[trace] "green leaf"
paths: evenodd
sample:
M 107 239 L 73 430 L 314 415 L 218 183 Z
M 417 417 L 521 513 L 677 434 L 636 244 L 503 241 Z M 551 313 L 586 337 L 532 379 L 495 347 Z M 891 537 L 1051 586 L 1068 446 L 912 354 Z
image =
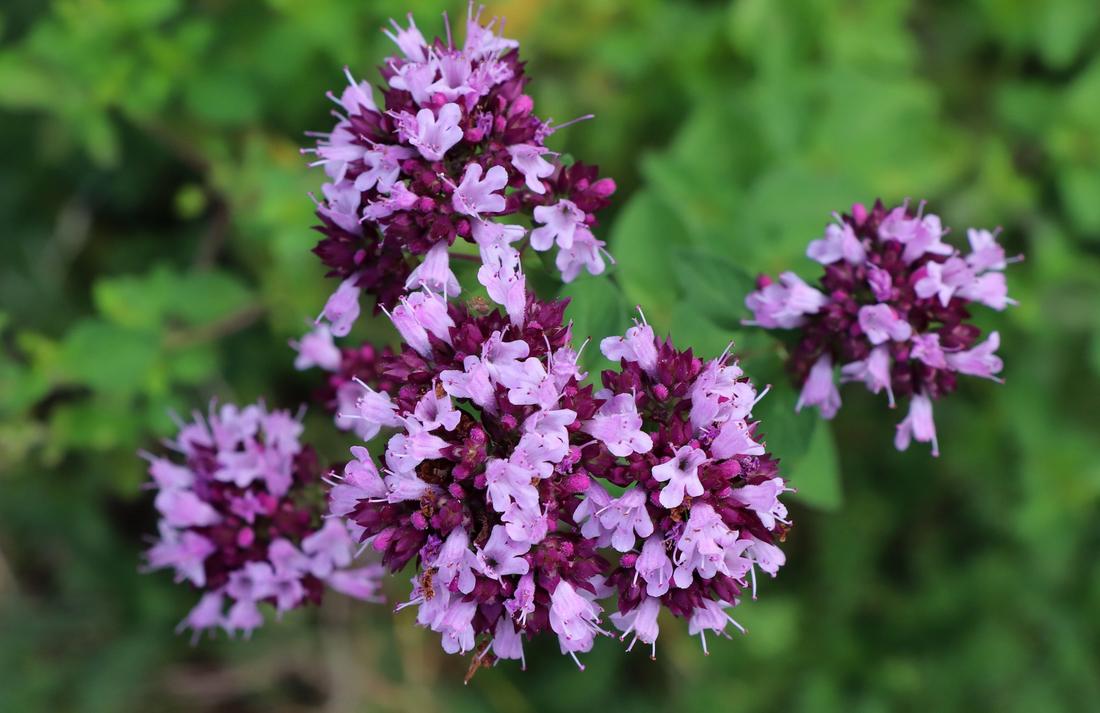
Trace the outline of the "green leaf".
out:
M 590 377 L 598 377 L 598 372 L 613 367 L 610 361 L 603 357 L 599 349 L 600 340 L 609 336 L 622 334 L 628 323 L 626 304 L 621 292 L 611 280 L 601 276 L 583 275 L 573 282 L 563 285 L 559 296 L 572 298 L 565 312 L 565 319 L 573 322 L 573 344 L 576 349 L 587 339 L 592 339 L 581 355 L 581 365 L 590 372 Z
M 643 190 L 632 198 L 616 221 L 609 240 L 609 249 L 618 262 L 620 284 L 624 295 L 631 303 L 643 305 L 650 323 L 665 327 L 669 326 L 672 309 L 677 300 L 677 288 L 670 257 L 670 247 L 684 240 L 685 229 L 675 214 L 652 192 Z
M 71 378 L 98 391 L 131 394 L 138 392 L 147 381 L 156 364 L 159 353 L 159 336 L 153 333 L 126 328 L 96 320 L 86 320 L 77 324 L 69 333 L 62 344 L 59 365 Z
M 687 248 L 676 248 L 672 251 L 671 262 L 676 278 L 690 305 L 717 325 L 729 329 L 738 328 L 741 319 L 750 315 L 744 305 L 745 296 L 754 289 L 754 280 L 746 271 L 726 259 L 702 250 Z
M 172 304 L 172 313 L 190 324 L 197 325 L 223 318 L 247 306 L 253 298 L 250 292 L 239 279 L 226 273 L 212 271 L 191 273 L 182 277 Z
M 790 479 L 790 485 L 797 490 L 790 497 L 819 510 L 836 511 L 841 507 L 843 498 L 841 488 L 839 463 L 836 444 L 831 425 L 818 416 L 806 453 L 784 470 L 783 477 Z M 803 413 L 803 417 L 810 421 L 813 417 Z

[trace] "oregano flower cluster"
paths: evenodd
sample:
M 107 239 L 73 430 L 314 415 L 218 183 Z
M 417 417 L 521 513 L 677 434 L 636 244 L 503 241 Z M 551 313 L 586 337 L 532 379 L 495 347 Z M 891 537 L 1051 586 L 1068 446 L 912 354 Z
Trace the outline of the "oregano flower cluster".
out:
M 744 323 L 771 329 L 800 329 L 801 339 L 786 364 L 802 391 L 796 409 L 817 404 L 824 419 L 833 419 L 841 404 L 833 370 L 840 364 L 840 382 L 861 381 L 876 395 L 885 388 L 891 409 L 897 399 L 910 397 L 909 413 L 897 427 L 895 446 L 904 451 L 912 439 L 932 444 L 932 455 L 939 455 L 931 402 L 956 390 L 958 373 L 997 380 L 1004 363 L 995 353 L 1001 341 L 996 330 L 979 344 L 980 329 L 969 322 L 971 304 L 979 303 L 999 311 L 1016 302 L 1008 297 L 1004 268 L 1023 257 L 1008 259 L 996 239 L 997 230 L 971 229 L 966 234 L 972 251 L 966 255 L 941 239 L 947 234 L 938 215 L 923 212 L 924 202 L 914 214 L 907 202 L 888 211 L 879 200 L 870 211 L 858 203 L 826 228 L 825 236 L 808 243 L 807 256 L 825 266 L 818 290 L 791 272 L 782 273 L 777 281 L 761 275 L 757 289 L 744 300 L 755 318 Z
M 583 385 L 569 326 L 562 323 L 566 301 L 542 302 L 530 297 L 518 325 L 499 310 L 484 314 L 454 301 L 446 303 L 445 328 L 430 332 L 422 344 L 404 343 L 400 354 L 381 358 L 385 377 L 395 383 L 393 394 L 368 389 L 355 414 L 372 434 L 393 429 L 379 465 L 360 447 L 333 492 L 332 514 L 352 522 L 395 574 L 414 564 L 413 596 L 404 606 L 417 606 L 419 624 L 439 633 L 446 652 L 474 654 L 471 671 L 500 659 L 523 659 L 523 642 L 543 633 L 555 635 L 564 654 L 590 651 L 597 636 L 611 634 L 601 615 L 607 605 L 611 625 L 655 648 L 660 607 L 688 620 L 691 633 L 723 632 L 733 620 L 725 610 L 736 605 L 756 566 L 773 575 L 785 559 L 775 543 L 787 532 L 786 509 L 777 499 L 786 488 L 749 419 L 758 394 L 726 354 L 707 363 L 658 339 L 644 321 L 622 336 L 604 339 L 600 349 L 621 368 L 602 373 L 603 389 Z
M 404 305 L 406 292 L 418 289 L 455 296 L 461 290 L 449 267 L 448 248 L 459 239 L 477 246 L 482 264 L 477 279 L 513 317 L 523 312 L 525 279 L 520 264 L 525 247 L 544 252 L 557 246 L 556 265 L 568 283 L 584 269 L 595 275 L 604 271 L 603 244 L 590 230 L 597 224 L 595 213 L 607 206 L 616 184 L 609 179 L 597 179 L 597 168 L 577 162 L 567 167 L 543 142 L 558 129 L 536 117 L 518 56 L 518 42 L 494 33 L 495 18 L 484 28 L 470 3 L 464 44 L 455 45 L 448 22 L 446 39 L 427 42 L 409 14 L 407 29 L 393 22 L 393 32 L 385 31 L 401 52 L 381 66 L 383 107 L 378 106 L 370 83 L 355 81 L 347 69 L 349 84 L 339 97 L 329 94 L 341 107 L 335 129 L 319 136 L 314 152 L 331 181 L 322 187 L 324 201 L 318 204 L 319 231 L 325 236 L 313 250 L 342 282 L 321 313 L 337 336 L 346 336 L 359 313 L 359 295 L 364 292 L 376 298 L 376 311 Z M 521 215 L 528 224 L 540 225 L 529 234 L 521 224 L 496 220 Z
M 351 567 L 360 546 L 353 541 L 346 522 L 338 518 L 322 519 L 324 495 L 318 479 L 320 470 L 314 449 L 299 442 L 303 425 L 286 411 L 268 412 L 262 402 L 240 409 L 229 403 L 205 417 L 196 412 L 193 423 L 181 423 L 178 437 L 166 445 L 186 458 L 183 463 L 145 453 L 157 495 L 153 504 L 161 516 L 158 526 L 160 537 L 147 552 L 148 569 L 173 568 L 177 582 L 188 581 L 204 595 L 179 626 L 192 628 L 197 636 L 204 629 L 224 628 L 230 635 L 240 630 L 247 636 L 265 621 L 258 604 L 273 603 L 278 614 L 322 599 L 324 585 L 362 600 L 379 601 L 381 569 L 377 564 Z

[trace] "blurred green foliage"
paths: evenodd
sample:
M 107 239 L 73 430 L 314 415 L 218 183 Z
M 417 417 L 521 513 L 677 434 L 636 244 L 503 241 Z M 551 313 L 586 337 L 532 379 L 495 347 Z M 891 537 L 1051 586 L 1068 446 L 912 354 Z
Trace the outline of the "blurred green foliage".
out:
M 696 0 L 516 0 L 491 5 L 522 44 L 540 117 L 598 116 L 553 137 L 553 148 L 599 165 L 620 187 L 602 232 L 619 262 L 610 279 L 582 279 L 565 288 L 579 335 L 603 336 L 625 326 L 635 303 L 679 344 L 715 356 L 731 338 L 754 380 L 774 386 L 757 413 L 798 492 L 784 570 L 737 612 L 750 633 L 702 652 L 680 623 L 663 622 L 656 663 L 610 639 L 598 643 L 583 674 L 548 641 L 529 647 L 527 672 L 507 663 L 460 686 L 465 660 L 443 655 L 435 635 L 413 627 L 410 615 L 330 597 L 321 611 L 299 611 L 258 632 L 253 642 L 188 642 L 170 632 L 195 599 L 165 573 L 138 575 L 140 552 L 155 523 L 137 448 L 153 449 L 174 428 L 166 410 L 186 413 L 217 398 L 293 407 L 308 400 L 320 377 L 293 372 L 285 339 L 299 336 L 332 288 L 312 255 L 310 192 L 323 180 L 298 154 L 303 131 L 331 126 L 324 91 L 341 87 L 343 64 L 369 79 L 390 49 L 378 26 L 412 9 L 426 34 L 443 33 L 439 13 L 463 14 L 460 2 L 377 0 L 7 0 L 0 8 L 0 608 L 0 711 L 289 710 L 542 711 L 605 710 L 856 711 L 1084 711 L 1100 709 L 1100 6 L 1093 0 Z M 758 271 L 818 273 L 802 253 L 835 211 L 875 199 L 925 198 L 954 230 L 1002 225 L 1008 249 L 1028 255 L 1007 274 L 1018 308 L 977 314 L 980 326 L 1002 332 L 1006 386 L 970 380 L 935 409 L 944 456 L 933 460 L 919 443 L 902 455 L 891 448 L 896 413 L 859 388 L 844 389 L 845 406 L 832 424 L 789 413 L 796 397 L 779 368 L 780 341 L 739 326 L 743 297 Z M 329 459 L 339 459 L 348 443 L 311 412 L 306 432 Z M 392 340 L 389 329 L 362 319 L 355 338 Z

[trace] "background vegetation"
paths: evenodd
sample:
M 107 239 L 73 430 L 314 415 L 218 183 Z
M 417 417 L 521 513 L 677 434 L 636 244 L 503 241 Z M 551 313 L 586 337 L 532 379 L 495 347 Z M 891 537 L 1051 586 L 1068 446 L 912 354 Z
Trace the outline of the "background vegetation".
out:
M 310 192 L 323 181 L 298 153 L 305 130 L 331 126 L 324 90 L 342 87 L 342 65 L 368 77 L 391 48 L 376 28 L 412 9 L 425 33 L 442 33 L 439 11 L 463 15 L 461 3 L 436 0 L 5 0 L 0 10 L 0 711 L 446 711 L 705 710 L 806 712 L 1085 711 L 1100 709 L 1100 9 L 1095 0 L 699 0 L 517 0 L 492 4 L 528 60 L 537 113 L 563 121 L 590 112 L 598 117 L 555 135 L 551 144 L 613 175 L 620 187 L 603 229 L 619 262 L 611 281 L 583 279 L 570 288 L 579 332 L 603 336 L 626 325 L 627 305 L 642 304 L 650 321 L 704 355 L 716 355 L 734 337 L 755 380 L 778 385 L 758 415 L 799 492 L 784 570 L 737 613 L 750 632 L 702 652 L 681 623 L 663 622 L 656 663 L 610 639 L 599 642 L 583 674 L 547 640 L 529 648 L 527 672 L 509 662 L 461 686 L 466 660 L 443 655 L 437 635 L 412 627 L 412 616 L 331 596 L 321 610 L 296 611 L 247 642 L 220 640 L 192 646 L 171 631 L 196 598 L 167 574 L 138 575 L 138 565 L 155 521 L 137 448 L 155 449 L 173 427 L 165 411 L 204 408 L 210 397 L 292 407 L 307 400 L 320 375 L 293 372 L 286 338 L 299 336 L 330 290 L 314 257 Z M 818 274 L 801 253 L 837 210 L 875 199 L 927 198 L 958 240 L 969 226 L 1003 226 L 1008 250 L 1028 255 L 1007 274 L 1018 308 L 978 314 L 979 325 L 1002 332 L 1006 386 L 971 379 L 935 410 L 943 456 L 933 460 L 922 443 L 896 454 L 890 441 L 899 414 L 854 386 L 831 426 L 793 417 L 771 338 L 737 328 L 747 275 L 789 269 Z M 314 408 L 306 433 L 334 461 L 347 446 Z M 356 336 L 386 340 L 393 334 L 362 322 Z

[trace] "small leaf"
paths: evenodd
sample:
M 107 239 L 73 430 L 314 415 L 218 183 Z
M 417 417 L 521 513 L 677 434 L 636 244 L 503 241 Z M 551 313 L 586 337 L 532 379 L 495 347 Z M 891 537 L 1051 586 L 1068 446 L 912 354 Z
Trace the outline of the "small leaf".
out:
M 790 485 L 797 489 L 792 498 L 816 509 L 833 512 L 841 507 L 843 499 L 840 480 L 840 471 L 836 444 L 831 425 L 818 416 L 808 448 L 805 454 L 792 465 L 784 470 L 783 477 L 790 479 Z M 801 415 L 808 420 L 814 418 L 805 414 Z
M 73 379 L 98 391 L 117 392 L 122 395 L 138 392 L 154 368 L 159 354 L 159 336 L 153 333 L 125 328 L 97 320 L 86 320 L 79 323 L 68 333 L 62 345 L 59 366 Z
M 754 279 L 740 267 L 721 257 L 702 250 L 678 248 L 672 251 L 672 267 L 681 288 L 686 294 L 687 301 L 715 324 L 727 329 L 740 327 L 740 319 L 750 315 L 744 305 L 745 296 L 754 289 Z

